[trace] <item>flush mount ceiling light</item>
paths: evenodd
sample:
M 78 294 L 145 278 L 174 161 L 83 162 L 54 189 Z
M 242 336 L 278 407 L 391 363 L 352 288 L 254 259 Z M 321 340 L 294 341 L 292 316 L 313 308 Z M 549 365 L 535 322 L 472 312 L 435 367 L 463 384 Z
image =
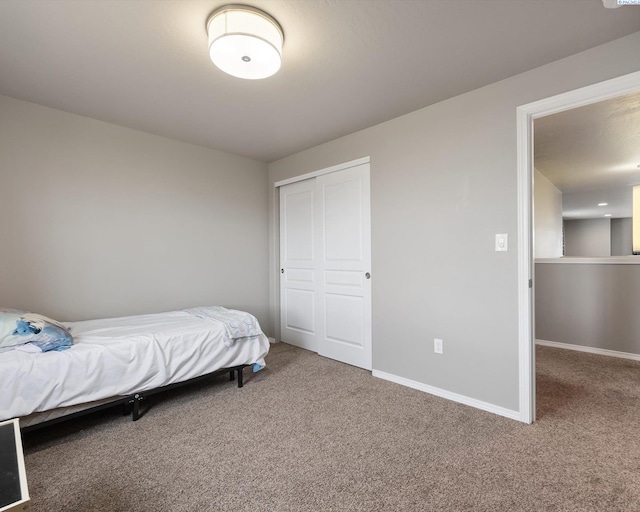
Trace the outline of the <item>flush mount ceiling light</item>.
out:
M 282 49 L 284 38 L 283 32 L 277 21 L 265 12 L 252 7 L 241 5 L 226 5 L 214 11 L 210 16 L 207 22 L 207 28 L 210 57 L 214 64 L 223 71 L 235 77 L 247 79 L 262 79 L 273 75 L 280 69 Z

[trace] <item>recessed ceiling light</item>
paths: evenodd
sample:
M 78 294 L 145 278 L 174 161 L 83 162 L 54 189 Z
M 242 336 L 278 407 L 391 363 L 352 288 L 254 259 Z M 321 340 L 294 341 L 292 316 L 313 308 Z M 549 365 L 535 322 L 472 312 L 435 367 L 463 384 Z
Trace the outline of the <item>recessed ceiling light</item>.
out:
M 601 206 L 606 206 L 609 204 L 605 202 L 602 203 L 598 203 L 598 206 L 603 207 Z
M 605 214 L 604 217 L 610 217 L 613 215 L 609 213 L 610 214 Z

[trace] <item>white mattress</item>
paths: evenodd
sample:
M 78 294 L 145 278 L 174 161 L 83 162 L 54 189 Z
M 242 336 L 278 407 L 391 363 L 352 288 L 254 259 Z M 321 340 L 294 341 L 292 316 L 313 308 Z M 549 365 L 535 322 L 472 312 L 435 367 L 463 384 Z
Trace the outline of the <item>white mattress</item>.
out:
M 230 345 L 223 325 L 215 321 L 196 317 L 185 311 L 68 323 L 74 338 L 74 344 L 69 350 L 35 354 L 13 351 L 0 353 L 0 381 L 2 385 L 0 396 L 0 420 L 26 416 L 33 413 L 138 393 L 173 383 L 179 382 L 223 368 L 256 363 L 264 366 L 264 358 L 269 349 L 268 338 L 263 334 L 253 338 L 237 340 Z

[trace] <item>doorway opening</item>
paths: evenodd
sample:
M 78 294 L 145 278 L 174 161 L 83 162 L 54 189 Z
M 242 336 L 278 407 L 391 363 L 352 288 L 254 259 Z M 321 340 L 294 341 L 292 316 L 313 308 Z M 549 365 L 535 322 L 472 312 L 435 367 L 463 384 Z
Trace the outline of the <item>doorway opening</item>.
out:
M 517 112 L 518 187 L 518 293 L 519 327 L 520 420 L 526 423 L 532 423 L 536 420 L 535 335 L 535 321 L 534 290 L 535 276 L 533 211 L 534 169 L 534 120 L 543 117 L 622 96 L 640 91 L 640 71 L 593 85 L 518 107 Z

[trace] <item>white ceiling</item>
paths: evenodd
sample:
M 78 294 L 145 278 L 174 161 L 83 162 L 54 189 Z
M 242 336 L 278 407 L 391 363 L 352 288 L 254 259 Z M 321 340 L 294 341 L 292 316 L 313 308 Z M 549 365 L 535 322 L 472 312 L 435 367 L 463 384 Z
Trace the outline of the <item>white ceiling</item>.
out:
M 640 184 L 640 92 L 631 94 L 538 119 L 534 123 L 534 166 L 563 192 L 563 217 L 568 218 L 598 218 L 609 212 L 614 217 L 631 217 L 631 185 Z M 607 207 L 597 207 L 600 202 L 608 202 Z
M 252 5 L 267 11 L 279 21 L 285 32 L 282 70 L 275 76 L 261 81 L 243 81 L 226 75 L 212 65 L 208 57 L 205 23 L 210 12 L 227 2 L 215 0 L 1 0 L 0 5 L 0 93 L 17 98 L 168 137 L 269 162 L 276 159 L 640 30 L 640 6 L 605 9 L 601 0 L 246 0 Z
M 573 193 L 563 194 L 563 218 L 570 219 L 587 219 L 602 218 L 606 215 L 610 215 L 613 218 L 619 218 L 632 217 L 632 187 L 621 187 L 619 188 L 605 188 L 596 190 Z M 603 203 L 607 204 L 603 206 L 597 206 Z

